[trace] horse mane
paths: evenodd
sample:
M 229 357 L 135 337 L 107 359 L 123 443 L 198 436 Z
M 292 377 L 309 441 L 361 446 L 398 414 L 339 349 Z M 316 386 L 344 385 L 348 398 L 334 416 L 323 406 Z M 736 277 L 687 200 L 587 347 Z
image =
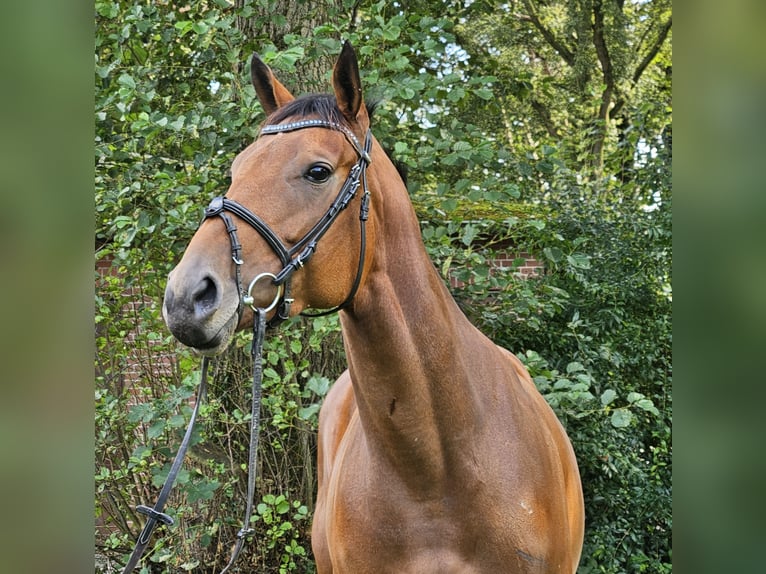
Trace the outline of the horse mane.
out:
M 278 124 L 288 119 L 315 116 L 322 120 L 336 123 L 350 127 L 338 106 L 334 95 L 313 93 L 300 96 L 274 111 L 268 118 L 267 123 L 272 124 Z M 393 158 L 389 150 L 384 148 L 389 160 L 393 163 L 406 187 L 407 183 L 408 172 L 406 164 Z M 375 111 L 382 100 L 373 100 L 364 104 L 371 122 Z

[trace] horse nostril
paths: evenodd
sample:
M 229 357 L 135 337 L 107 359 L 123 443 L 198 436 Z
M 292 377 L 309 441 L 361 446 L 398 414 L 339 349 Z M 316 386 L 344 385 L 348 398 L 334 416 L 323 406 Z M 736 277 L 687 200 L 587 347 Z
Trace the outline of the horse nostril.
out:
M 193 293 L 192 298 L 195 315 L 198 319 L 206 317 L 212 314 L 218 306 L 219 300 L 219 291 L 214 280 L 209 277 L 205 277 L 201 281 Z

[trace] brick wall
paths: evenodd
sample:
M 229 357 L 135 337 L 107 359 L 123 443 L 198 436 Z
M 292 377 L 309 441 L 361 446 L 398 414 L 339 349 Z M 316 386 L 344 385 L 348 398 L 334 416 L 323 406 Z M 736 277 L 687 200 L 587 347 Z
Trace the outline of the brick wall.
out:
M 514 275 L 525 278 L 538 276 L 542 274 L 544 268 L 544 264 L 530 253 L 522 251 L 506 251 L 498 251 L 491 264 L 490 273 L 495 269 L 506 269 L 513 268 L 516 260 L 523 260 L 523 263 L 514 270 Z M 463 282 L 450 275 L 450 287 L 457 288 L 464 286 Z
M 109 343 L 115 350 L 113 357 L 116 359 L 108 365 L 111 378 L 123 388 L 131 388 L 136 382 L 159 376 L 170 376 L 174 371 L 174 357 L 166 352 L 157 352 L 156 347 L 162 342 L 147 336 L 142 329 L 141 315 L 148 307 L 160 305 L 161 302 L 145 296 L 140 287 L 132 286 L 124 286 L 121 293 L 125 300 L 120 311 L 121 316 L 128 319 L 135 327 L 126 331 L 122 340 L 112 338 Z M 113 258 L 109 255 L 96 260 L 96 289 L 103 288 L 108 278 L 116 278 L 119 282 L 121 276 L 119 268 L 113 265 Z M 116 357 L 125 357 L 125 361 L 117 362 Z
M 121 345 L 128 350 L 126 361 L 118 365 L 110 365 L 113 372 L 111 376 L 117 376 L 120 380 L 120 385 L 129 388 L 135 383 L 157 376 L 170 376 L 174 370 L 174 357 L 166 352 L 156 352 L 157 341 L 149 340 L 145 333 L 141 332 L 140 313 L 149 305 L 155 306 L 162 303 L 145 297 L 138 287 L 124 287 L 123 294 L 127 299 L 122 308 L 123 316 L 134 318 L 135 328 L 127 332 L 122 341 L 112 341 L 111 345 Z M 492 269 L 504 269 L 513 268 L 516 260 L 523 260 L 522 264 L 515 268 L 514 275 L 522 277 L 534 277 L 542 273 L 543 263 L 528 252 L 507 250 L 498 252 L 492 263 Z M 96 261 L 97 281 L 97 289 L 107 277 L 120 277 L 119 270 L 115 267 L 111 256 L 106 256 Z M 461 288 L 464 284 L 452 275 L 449 282 L 452 288 Z

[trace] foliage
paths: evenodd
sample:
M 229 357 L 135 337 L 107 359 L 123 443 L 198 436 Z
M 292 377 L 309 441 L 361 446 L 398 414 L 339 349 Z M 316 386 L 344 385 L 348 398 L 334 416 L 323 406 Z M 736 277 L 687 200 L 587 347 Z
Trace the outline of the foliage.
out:
M 158 312 L 166 275 L 197 227 L 204 204 L 227 188 L 227 170 L 235 154 L 251 141 L 262 116 L 244 64 L 254 50 L 288 80 L 304 64 L 331 62 L 346 37 L 357 47 L 367 99 L 380 98 L 373 131 L 395 158 L 409 167 L 411 191 L 429 253 L 444 277 L 461 280 L 453 294 L 471 319 L 497 342 L 518 354 L 565 425 L 577 453 L 586 497 L 586 538 L 580 572 L 669 572 L 671 515 L 671 203 L 670 8 L 664 1 L 636 2 L 406 2 L 326 2 L 326 23 L 271 38 L 266 31 L 291 27 L 274 0 L 174 4 L 102 0 L 96 1 L 96 258 L 112 260 L 110 272 L 96 281 L 96 485 L 97 553 L 108 562 L 123 563 L 142 522 L 134 507 L 154 501 L 189 417 L 199 361 L 172 340 Z M 241 560 L 265 572 L 313 572 L 308 534 L 315 493 L 315 433 L 319 403 L 345 364 L 336 318 L 293 321 L 266 340 L 256 534 Z M 209 571 L 226 563 L 244 503 L 250 372 L 247 335 L 218 361 L 191 452 L 169 504 L 176 525 L 157 531 L 146 562 L 151 572 Z M 533 253 L 546 264 L 542 275 L 527 280 L 493 264 L 496 252 L 514 247 Z M 597 8 L 603 14 L 603 38 L 614 74 L 605 78 L 591 18 Z M 611 113 L 600 115 L 605 96 Z

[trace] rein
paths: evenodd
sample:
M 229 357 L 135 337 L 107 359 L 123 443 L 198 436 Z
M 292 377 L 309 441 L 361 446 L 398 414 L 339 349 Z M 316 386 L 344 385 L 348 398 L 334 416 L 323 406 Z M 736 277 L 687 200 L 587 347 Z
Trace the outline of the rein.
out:
M 186 432 L 172 464 L 171 469 L 162 488 L 159 496 L 153 508 L 141 504 L 135 508 L 139 513 L 146 514 L 148 518 L 138 538 L 133 551 L 124 569 L 123 574 L 131 573 L 144 551 L 150 540 L 151 534 L 158 524 L 172 525 L 174 521 L 169 515 L 162 512 L 175 480 L 177 476 L 189 445 L 195 421 L 201 404 L 206 396 L 207 386 L 207 376 L 209 361 L 207 357 L 203 357 L 201 372 L 201 379 L 194 408 Z
M 253 340 L 251 354 L 253 361 L 253 372 L 250 441 L 248 461 L 247 503 L 242 527 L 237 534 L 237 540 L 232 550 L 232 554 L 229 562 L 220 574 L 225 574 L 233 564 L 244 546 L 245 538 L 253 533 L 253 529 L 249 527 L 255 490 L 256 468 L 255 462 L 258 445 L 258 434 L 260 415 L 262 376 L 262 350 L 266 328 L 265 315 L 271 308 L 263 309 L 258 308 L 254 311 Z M 201 403 L 205 400 L 207 391 L 207 378 L 209 358 L 203 356 L 201 370 L 201 379 L 193 411 L 183 439 L 174 459 L 169 473 L 154 507 L 139 505 L 136 509 L 139 513 L 146 514 L 148 518 L 122 574 L 132 572 L 146 548 L 154 530 L 159 524 L 172 525 L 174 522 L 171 516 L 162 511 L 179 472 L 189 446 L 191 437 Z
M 215 197 L 206 209 L 203 220 L 217 216 L 223 220 L 230 240 L 235 271 L 235 279 L 240 296 L 238 314 L 241 319 L 245 305 L 249 305 L 254 313 L 252 350 L 253 372 L 250 441 L 248 456 L 248 478 L 245 516 L 229 561 L 220 574 L 227 573 L 238 557 L 246 540 L 254 531 L 250 526 L 256 482 L 256 460 L 260 414 L 262 377 L 262 350 L 266 329 L 277 325 L 288 318 L 293 300 L 290 296 L 290 280 L 293 273 L 304 266 L 316 250 L 318 242 L 354 197 L 361 184 L 363 189 L 360 211 L 360 257 L 355 280 L 346 299 L 335 308 L 306 316 L 321 316 L 341 310 L 352 301 L 358 289 L 363 271 L 366 247 L 365 223 L 368 219 L 370 194 L 367 185 L 366 168 L 371 162 L 370 154 L 372 143 L 371 131 L 366 132 L 364 147 L 360 146 L 357 138 L 348 128 L 335 122 L 320 120 L 303 120 L 287 124 L 266 125 L 261 131 L 261 135 L 266 135 L 308 128 L 323 128 L 336 130 L 344 134 L 359 156 L 335 199 L 326 213 L 296 244 L 288 248 L 262 219 L 237 202 L 223 197 Z M 209 358 L 204 356 L 201 365 L 201 378 L 193 411 L 186 431 L 154 507 L 140 505 L 135 509 L 148 517 L 122 574 L 131 573 L 147 547 L 154 529 L 160 524 L 171 525 L 175 522 L 163 510 L 188 448 L 200 406 L 207 394 L 207 378 Z M 284 268 L 277 274 L 260 273 L 250 283 L 246 292 L 243 288 L 241 273 L 242 259 L 242 247 L 237 235 L 237 229 L 228 213 L 232 213 L 253 227 L 266 241 L 279 258 Z M 251 293 L 258 280 L 271 278 L 278 290 L 275 298 L 267 308 L 256 308 Z M 274 316 L 267 323 L 265 316 L 271 309 L 276 309 Z

